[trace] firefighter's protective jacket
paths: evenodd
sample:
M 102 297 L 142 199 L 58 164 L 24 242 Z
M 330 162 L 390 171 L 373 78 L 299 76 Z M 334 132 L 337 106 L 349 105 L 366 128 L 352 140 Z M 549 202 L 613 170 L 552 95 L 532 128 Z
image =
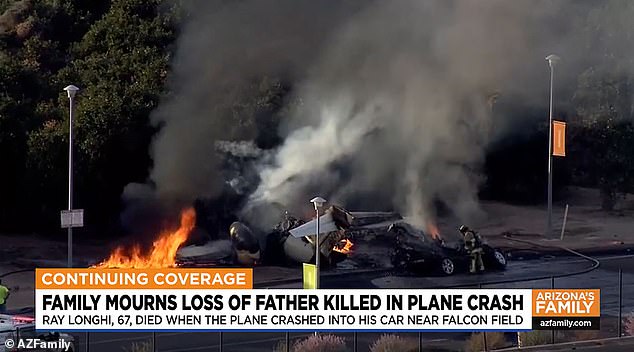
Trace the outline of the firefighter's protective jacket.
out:
M 472 251 L 480 247 L 480 240 L 478 235 L 473 231 L 467 231 L 464 236 L 465 248 L 468 251 Z

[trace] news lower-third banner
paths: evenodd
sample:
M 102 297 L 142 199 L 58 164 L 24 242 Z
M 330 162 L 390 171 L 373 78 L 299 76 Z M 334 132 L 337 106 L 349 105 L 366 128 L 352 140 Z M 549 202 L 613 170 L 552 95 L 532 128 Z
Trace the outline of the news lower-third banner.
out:
M 517 289 L 384 289 L 378 290 L 356 289 L 253 289 L 253 273 L 251 269 L 188 268 L 154 269 L 36 269 L 36 329 L 42 331 L 315 331 L 524 331 L 535 329 L 599 329 L 600 291 L 596 289 L 545 290 Z

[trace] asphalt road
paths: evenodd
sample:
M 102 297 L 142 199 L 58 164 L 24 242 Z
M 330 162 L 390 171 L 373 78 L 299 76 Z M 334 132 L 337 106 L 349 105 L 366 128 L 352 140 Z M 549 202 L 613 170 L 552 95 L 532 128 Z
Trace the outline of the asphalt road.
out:
M 450 277 L 376 276 L 368 274 L 343 277 L 326 277 L 322 279 L 322 286 L 332 288 L 423 288 L 459 285 L 477 287 L 479 282 L 488 282 L 511 279 L 528 279 L 538 276 L 556 275 L 585 269 L 592 263 L 576 258 L 544 258 L 537 260 L 510 262 L 506 271 L 474 275 L 462 274 Z M 555 279 L 555 288 L 601 288 L 601 314 L 607 316 L 605 324 L 602 320 L 602 333 L 606 336 L 610 335 L 615 336 L 615 318 L 618 314 L 619 297 L 618 274 L 619 268 L 623 268 L 623 312 L 634 311 L 634 261 L 634 256 L 615 256 L 600 258 L 601 266 L 594 271 L 576 276 Z M 165 352 L 196 351 L 220 351 L 220 333 L 181 333 L 152 333 L 106 333 L 76 334 L 79 352 L 86 351 L 85 340 L 89 340 L 89 351 L 106 352 L 130 350 L 134 343 L 141 344 L 151 344 L 154 338 L 157 351 Z M 223 333 L 222 337 L 223 341 L 223 352 L 248 352 L 273 351 L 277 345 L 285 339 L 285 333 Z M 447 351 L 460 349 L 468 335 L 463 333 L 424 333 L 424 345 L 443 346 Z M 486 284 L 484 288 L 551 288 L 551 279 L 501 284 Z M 381 334 L 361 333 L 357 335 L 358 351 L 367 351 L 369 345 Z M 354 343 L 353 333 L 342 334 L 351 349 Z M 310 335 L 305 333 L 294 333 L 289 335 L 293 339 Z M 298 287 L 298 284 L 286 284 L 278 287 Z M 413 334 L 406 334 L 413 338 L 418 338 L 418 334 Z M 627 351 L 634 349 L 631 345 Z

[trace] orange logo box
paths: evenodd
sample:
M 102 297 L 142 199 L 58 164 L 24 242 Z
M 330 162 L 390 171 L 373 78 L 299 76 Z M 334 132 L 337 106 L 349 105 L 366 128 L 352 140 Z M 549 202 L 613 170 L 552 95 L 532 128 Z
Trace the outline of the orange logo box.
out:
M 600 317 L 600 289 L 545 289 L 541 290 L 532 290 L 533 316 L 536 317 Z
M 240 268 L 177 268 L 155 269 L 125 269 L 85 268 L 69 269 L 65 268 L 53 269 L 36 269 L 36 289 L 43 289 L 251 289 L 253 285 L 253 276 L 252 269 Z

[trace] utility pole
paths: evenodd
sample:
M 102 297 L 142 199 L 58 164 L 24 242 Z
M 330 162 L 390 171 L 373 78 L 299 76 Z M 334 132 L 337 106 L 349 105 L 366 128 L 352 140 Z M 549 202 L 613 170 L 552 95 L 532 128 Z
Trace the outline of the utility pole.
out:
M 548 184 L 547 195 L 548 209 L 547 228 L 546 235 L 547 237 L 551 236 L 552 232 L 552 174 L 553 161 L 552 148 L 553 140 L 552 136 L 553 122 L 553 93 L 554 71 L 554 65 L 561 59 L 555 55 L 550 55 L 545 58 L 549 62 L 550 72 L 550 98 L 548 140 Z
M 315 197 L 309 202 L 313 203 L 316 214 L 316 235 L 315 254 L 316 276 L 316 289 L 319 289 L 320 285 L 320 253 L 321 255 L 320 248 L 320 215 L 319 210 L 326 202 L 325 198 L 319 197 Z
M 67 93 L 69 100 L 69 139 L 68 162 L 68 211 L 72 213 L 73 207 L 73 120 L 74 98 L 79 88 L 73 85 L 70 85 L 64 88 Z M 73 268 L 72 233 L 72 226 L 67 227 L 68 239 L 68 249 L 67 268 Z
M 313 203 L 316 214 L 316 226 L 315 259 L 315 268 L 316 274 L 315 285 L 315 289 L 319 289 L 320 285 L 320 254 L 321 256 L 320 247 L 320 215 L 319 210 L 327 201 L 323 198 L 318 196 L 313 198 L 310 202 Z M 317 331 L 315 331 L 314 336 L 318 335 Z

